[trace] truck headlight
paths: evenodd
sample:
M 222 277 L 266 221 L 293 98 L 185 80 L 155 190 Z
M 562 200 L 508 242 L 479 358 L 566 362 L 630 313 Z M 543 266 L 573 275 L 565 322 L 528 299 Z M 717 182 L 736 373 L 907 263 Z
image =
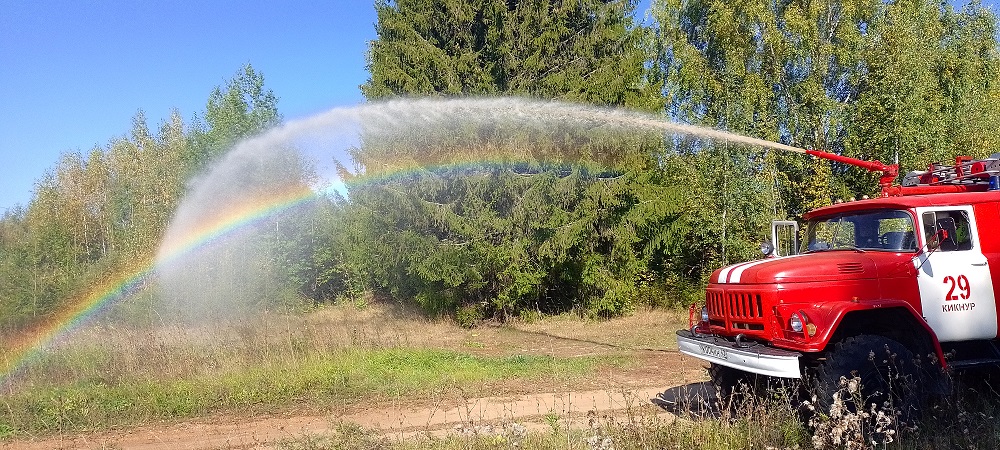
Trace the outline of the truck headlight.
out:
M 701 310 L 701 321 L 706 324 L 709 320 L 709 313 L 706 305 Z
M 789 326 L 793 332 L 802 332 L 803 328 L 803 322 L 801 316 L 797 313 L 792 313 L 789 319 Z

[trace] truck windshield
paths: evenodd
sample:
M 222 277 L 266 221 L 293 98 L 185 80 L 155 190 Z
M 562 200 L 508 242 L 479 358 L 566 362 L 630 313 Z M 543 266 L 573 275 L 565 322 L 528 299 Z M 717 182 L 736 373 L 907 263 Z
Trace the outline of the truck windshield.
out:
M 815 219 L 808 221 L 803 251 L 851 250 L 916 251 L 916 243 L 912 218 L 905 210 L 878 210 L 853 213 Z

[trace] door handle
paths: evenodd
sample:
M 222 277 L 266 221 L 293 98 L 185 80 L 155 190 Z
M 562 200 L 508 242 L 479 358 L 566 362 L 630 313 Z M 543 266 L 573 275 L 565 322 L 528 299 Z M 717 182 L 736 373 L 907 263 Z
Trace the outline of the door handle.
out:
M 974 266 L 987 266 L 987 262 L 985 261 L 981 262 L 972 263 L 971 265 Z

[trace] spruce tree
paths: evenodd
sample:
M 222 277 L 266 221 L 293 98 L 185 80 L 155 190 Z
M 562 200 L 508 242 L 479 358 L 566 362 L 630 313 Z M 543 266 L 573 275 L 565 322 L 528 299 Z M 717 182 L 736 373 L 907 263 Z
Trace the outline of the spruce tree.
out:
M 709 126 L 801 147 L 891 163 L 898 157 L 902 171 L 924 168 L 928 162 L 951 159 L 958 154 L 987 155 L 996 151 L 998 126 L 996 18 L 976 1 L 956 13 L 949 5 L 923 0 L 884 2 L 868 0 L 833 0 L 784 2 L 705 0 L 657 0 L 653 6 L 669 113 L 676 120 Z M 751 256 L 769 220 L 798 216 L 810 209 L 840 199 L 874 194 L 878 187 L 875 174 L 827 161 L 811 161 L 801 155 L 769 152 L 696 141 L 690 152 L 724 170 L 700 171 L 717 190 L 695 191 L 707 208 L 692 211 L 716 231 L 703 250 L 714 266 Z M 735 213 L 741 218 L 739 223 L 709 220 L 714 215 Z M 700 239 L 698 229 L 686 230 L 687 240 Z
M 599 315 L 621 314 L 633 306 L 640 278 L 648 275 L 641 234 L 633 217 L 649 190 L 639 191 L 638 182 L 651 178 L 648 171 L 657 169 L 653 156 L 660 142 L 647 136 L 611 142 L 567 128 L 522 129 L 514 147 L 530 157 L 515 157 L 511 145 L 496 144 L 506 128 L 498 124 L 459 124 L 439 130 L 422 130 L 419 136 L 392 136 L 387 143 L 370 137 L 352 155 L 368 177 L 413 155 L 422 156 L 407 176 L 382 178 L 380 182 L 354 185 L 349 196 L 359 228 L 367 229 L 377 258 L 355 262 L 371 275 L 370 285 L 416 301 L 430 311 L 447 312 L 462 307 L 464 318 L 492 314 L 502 317 L 528 309 L 556 312 L 575 307 Z M 360 88 L 370 101 L 406 96 L 522 96 L 657 111 L 662 105 L 658 82 L 646 71 L 648 32 L 633 23 L 635 1 L 559 0 L 507 1 L 404 0 L 376 2 L 378 39 L 371 44 L 368 56 L 371 79 Z M 497 162 L 456 166 L 448 163 L 468 160 Z M 629 157 L 601 158 L 606 152 Z

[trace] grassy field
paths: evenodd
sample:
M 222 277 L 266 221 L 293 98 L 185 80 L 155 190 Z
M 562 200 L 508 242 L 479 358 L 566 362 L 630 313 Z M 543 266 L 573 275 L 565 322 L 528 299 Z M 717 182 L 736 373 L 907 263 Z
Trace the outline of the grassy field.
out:
M 542 356 L 480 357 L 443 350 L 404 348 L 343 350 L 323 355 L 311 355 L 296 361 L 215 372 L 197 371 L 182 379 L 119 379 L 112 381 L 99 376 L 62 383 L 38 382 L 35 387 L 3 397 L 6 414 L 0 414 L 0 434 L 11 435 L 49 431 L 91 430 L 141 424 L 156 420 L 186 418 L 222 412 L 234 414 L 257 414 L 306 403 L 311 408 L 327 409 L 340 404 L 363 401 L 376 402 L 403 397 L 411 399 L 427 398 L 454 389 L 477 392 L 494 382 L 517 379 L 528 383 L 552 378 L 571 379 L 592 371 L 600 364 L 618 363 L 614 358 L 557 358 Z
M 562 392 L 693 389 L 705 383 L 701 362 L 678 354 L 673 331 L 686 325 L 686 312 L 646 310 L 629 317 L 598 322 L 569 315 L 470 329 L 461 328 L 447 320 L 429 319 L 397 305 L 374 302 L 361 305 L 336 305 L 300 314 L 268 314 L 228 325 L 132 327 L 104 323 L 93 325 L 60 342 L 9 380 L 0 396 L 0 435 L 9 447 L 50 448 L 51 438 L 70 439 L 75 435 L 130 434 L 137 426 L 168 437 L 170 426 L 192 420 L 260 427 L 269 417 L 324 415 L 382 407 L 404 414 L 432 406 L 481 402 L 480 398 Z M 1000 446 L 999 395 L 993 389 L 997 375 L 984 373 L 956 378 L 953 394 L 929 409 L 915 428 L 893 428 L 893 433 L 872 437 L 848 418 L 825 418 L 817 436 L 800 418 L 800 405 L 783 397 L 761 399 L 723 411 L 702 409 L 708 403 L 703 397 L 672 408 L 660 408 L 647 401 L 612 410 L 558 411 L 549 404 L 532 413 L 500 418 L 467 416 L 459 423 L 442 422 L 440 427 L 381 429 L 363 420 L 348 421 L 332 418 L 325 431 L 294 434 L 268 443 L 269 447 L 292 449 L 467 449 L 568 449 L 694 448 L 698 449 L 763 448 L 996 448 Z
M 482 333 L 460 329 L 444 321 L 429 320 L 389 304 L 360 308 L 345 304 L 298 316 L 262 316 L 250 321 L 218 327 L 163 327 L 144 329 L 104 325 L 83 330 L 35 360 L 9 382 L 0 400 L 0 436 L 8 437 L 127 427 L 167 419 L 182 419 L 222 413 L 249 416 L 288 409 L 322 412 L 346 404 L 405 398 L 414 402 L 460 391 L 466 396 L 493 394 L 500 383 L 545 384 L 572 382 L 605 367 L 623 367 L 631 364 L 630 359 L 620 354 L 568 357 L 494 350 L 489 342 L 478 339 Z

